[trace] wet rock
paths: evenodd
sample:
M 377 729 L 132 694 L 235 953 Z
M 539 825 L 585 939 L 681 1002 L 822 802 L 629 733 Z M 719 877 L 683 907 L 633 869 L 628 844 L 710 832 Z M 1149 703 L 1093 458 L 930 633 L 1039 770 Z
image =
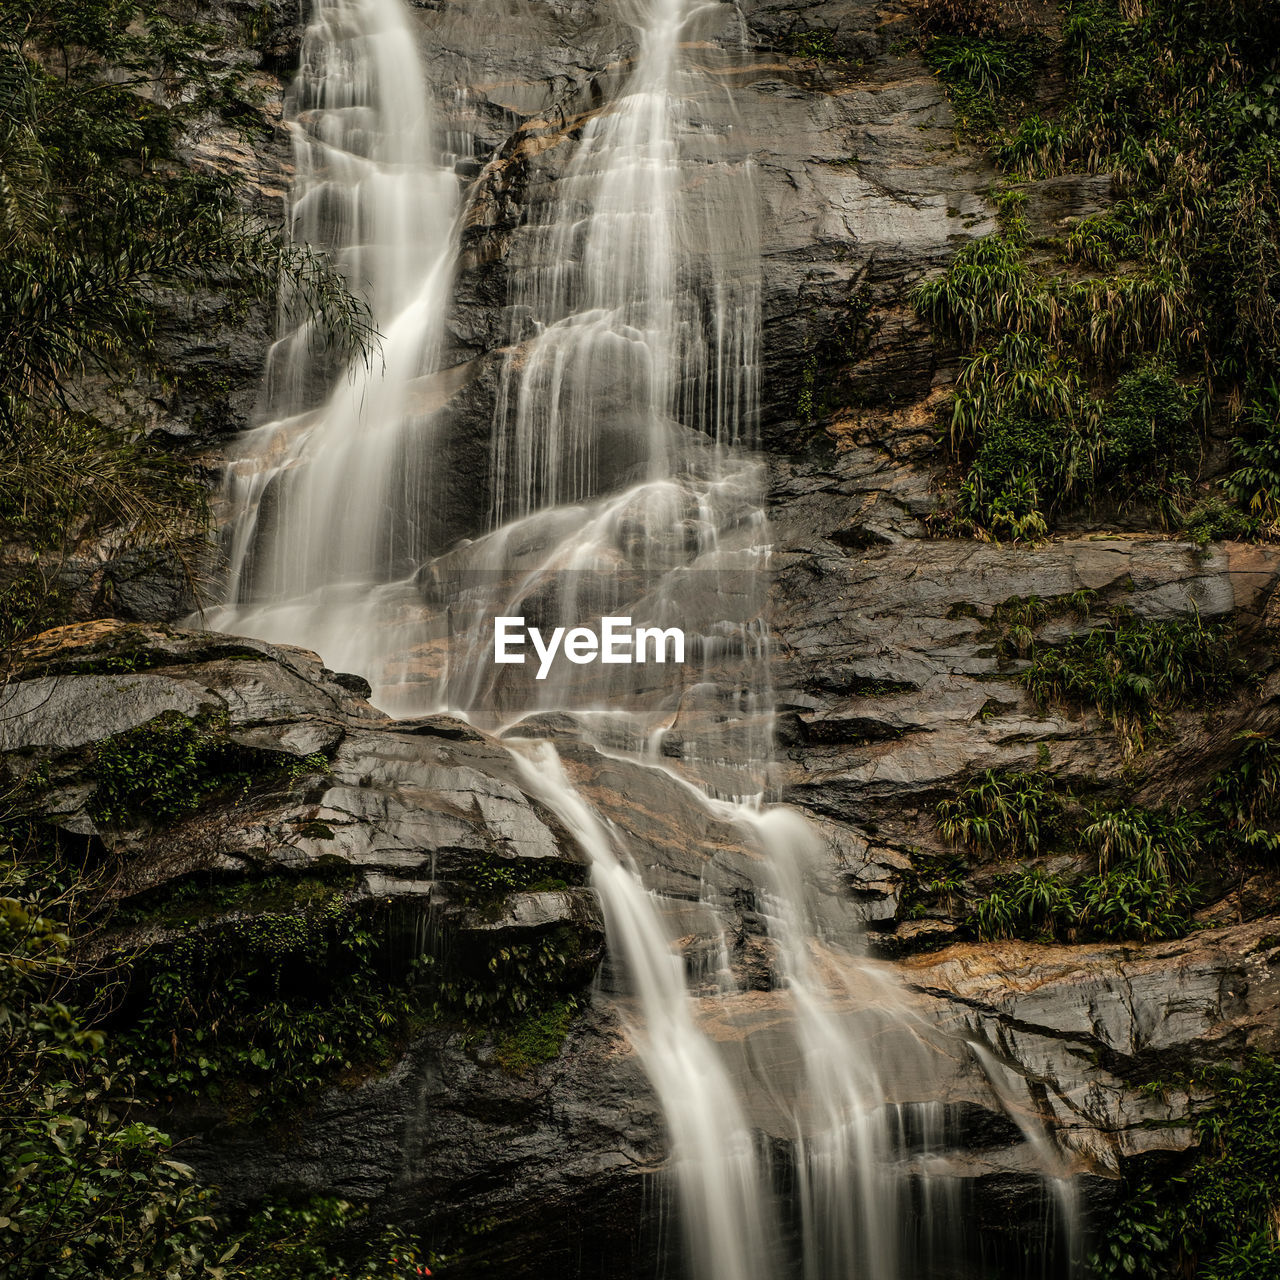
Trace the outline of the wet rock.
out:
M 1271 921 L 1199 932 L 1183 940 L 1148 945 L 1051 947 L 1023 943 L 967 944 L 905 962 L 899 969 L 905 981 L 932 1005 L 932 1013 L 959 1035 L 977 1037 L 1010 1069 L 1005 1082 L 1022 1094 L 1026 1106 L 1049 1121 L 1060 1142 L 1104 1171 L 1116 1171 L 1127 1161 L 1186 1150 L 1195 1143 L 1189 1122 L 1197 1101 L 1174 1087 L 1156 1093 L 1142 1086 L 1175 1080 L 1215 1062 L 1238 1061 L 1250 1053 L 1274 1054 L 1280 1041 L 1280 950 Z
M 93 742 L 162 714 L 220 713 L 206 722 L 246 748 L 294 762 L 233 803 L 219 798 L 169 828 L 103 832 L 128 859 L 118 892 L 132 899 L 196 873 L 234 876 L 270 864 L 292 873 L 344 865 L 356 874 L 350 901 L 380 901 L 409 914 L 434 911 L 463 947 L 569 929 L 585 939 L 583 981 L 598 958 L 603 921 L 577 838 L 529 792 L 504 744 L 442 715 L 404 723 L 385 719 L 304 651 L 177 629 L 102 623 L 41 636 L 20 655 L 4 691 L 24 712 L 4 720 L 9 764 L 49 770 L 48 819 L 70 832 L 93 832 Z M 845 988 L 869 1031 L 892 1106 L 939 1105 L 955 1148 L 948 1158 L 978 1222 L 1037 1214 L 1047 1153 L 1025 1136 L 1042 1124 L 1097 1198 L 1126 1164 L 1173 1156 L 1189 1146 L 1196 1099 L 1142 1088 L 1209 1061 L 1277 1048 L 1280 950 L 1264 923 L 1203 931 L 1182 942 L 1135 946 L 956 945 L 891 966 L 857 961 Z M 584 1276 L 647 1273 L 660 1246 L 646 1204 L 648 1177 L 666 1158 L 657 1108 L 615 1013 L 620 974 L 606 964 L 599 989 L 552 1062 L 512 1075 L 490 1043 L 434 1026 L 407 1047 L 391 1067 L 309 1098 L 305 1123 L 266 1133 L 193 1108 L 172 1117 L 190 1161 L 236 1203 L 274 1192 L 324 1191 L 374 1201 L 377 1215 L 417 1223 L 442 1244 L 467 1239 L 467 1268 L 501 1256 L 513 1275 L 532 1275 L 552 1257 Z M 582 741 L 571 718 L 544 718 L 538 729 L 555 739 L 566 771 L 660 892 L 669 930 L 690 966 L 700 1023 L 723 1051 L 755 1125 L 785 1147 L 808 1097 L 777 957 L 755 898 L 759 854 L 663 771 L 601 756 Z M 907 858 L 875 837 L 833 821 L 824 825 L 836 878 L 850 896 L 849 941 L 860 914 L 883 952 L 946 945 L 956 926 L 922 918 L 885 940 Z M 470 869 L 496 858 L 550 871 L 564 887 L 530 887 L 478 905 L 466 891 Z M 716 958 L 700 940 L 723 936 L 738 983 L 737 995 L 716 995 Z M 182 930 L 139 926 L 116 942 L 164 945 Z M 138 669 L 103 675 L 112 662 Z
M 1155 537 L 1061 538 L 1033 550 L 964 541 L 908 538 L 851 553 L 830 538 L 831 508 L 845 495 L 854 500 L 863 473 L 853 462 L 829 480 L 822 500 L 786 501 L 796 487 L 793 468 L 780 465 L 778 527 L 781 542 L 772 590 L 776 635 L 775 680 L 780 703 L 794 713 L 787 794 L 806 807 L 837 820 L 865 822 L 877 808 L 928 806 L 985 768 L 1032 768 L 1047 750 L 1053 767 L 1063 778 L 1116 779 L 1124 756 L 1097 717 L 1041 710 L 1015 681 L 1019 664 L 1002 656 L 991 620 L 996 606 L 1014 597 L 1063 598 L 1083 588 L 1097 593 L 1095 611 L 1117 602 L 1140 617 L 1235 618 L 1248 633 L 1265 608 L 1280 575 L 1280 556 L 1254 548 L 1247 573 L 1238 572 L 1239 556 L 1230 546 L 1207 551 Z M 1224 720 L 1219 737 L 1225 744 L 1245 714 L 1258 714 L 1256 701 L 1244 696 L 1235 718 Z M 1088 626 L 1089 620 L 1067 617 L 1059 623 L 1060 637 Z M 1206 748 L 1191 716 L 1185 717 L 1195 751 Z

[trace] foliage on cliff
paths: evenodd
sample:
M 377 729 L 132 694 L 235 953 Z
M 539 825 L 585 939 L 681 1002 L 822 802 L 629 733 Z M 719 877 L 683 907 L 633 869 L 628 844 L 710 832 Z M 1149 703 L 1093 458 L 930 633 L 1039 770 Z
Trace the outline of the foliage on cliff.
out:
M 75 959 L 72 943 L 77 921 L 91 917 L 96 884 L 22 824 L 8 824 L 0 854 L 0 1279 L 7 1280 L 112 1280 L 116 1277 L 162 1276 L 169 1280 L 394 1280 L 419 1274 L 420 1260 L 412 1244 L 395 1231 L 362 1241 L 355 1207 L 336 1200 L 264 1205 L 249 1222 L 234 1226 L 217 1215 L 216 1196 L 197 1182 L 169 1138 L 146 1119 L 153 1082 L 144 1058 L 124 1051 L 94 1026 L 88 1007 L 106 1000 L 115 977 L 109 969 L 98 973 Z
M 1230 741 L 1228 762 L 1202 786 L 1199 801 L 1190 807 L 1141 805 L 1126 781 L 1102 800 L 1076 797 L 1053 775 L 1046 747 L 1039 767 L 1027 771 L 988 770 L 936 806 L 941 837 L 974 860 L 1016 861 L 1024 864 L 1000 875 L 974 906 L 967 922 L 980 938 L 1019 937 L 1076 941 L 1086 938 L 1147 940 L 1180 936 L 1193 928 L 1192 911 L 1216 901 L 1226 872 L 1272 865 L 1280 845 L 1280 754 L 1269 734 L 1242 729 Z M 1174 714 L 1220 706 L 1255 682 L 1231 628 L 1199 619 L 1142 620 L 1115 606 L 1102 615 L 1091 592 L 1050 600 L 1013 598 L 994 610 L 1001 655 L 1021 665 L 1015 676 L 1045 706 L 1092 710 L 1115 732 L 1118 749 L 1129 766 L 1168 729 Z M 1085 628 L 1053 644 L 1045 643 L 1041 629 L 1071 613 Z M 960 886 L 959 877 L 946 894 L 954 908 Z M 916 897 L 921 908 L 937 890 Z
M 1203 1280 L 1267 1280 L 1280 1274 L 1280 1243 L 1277 1239 L 1275 1197 L 1280 1180 L 1280 1067 L 1268 1058 L 1253 1058 L 1238 1069 L 1216 1070 L 1191 1085 L 1214 1093 L 1197 1124 L 1200 1149 L 1189 1169 L 1158 1184 L 1147 1182 L 1129 1188 L 1092 1261 L 1091 1271 L 1098 1280 L 1156 1280 L 1193 1274 Z
M 947 80 L 962 120 L 979 129 L 1008 178 L 998 195 L 1006 231 L 966 247 L 945 275 L 918 287 L 915 305 L 963 355 L 948 437 L 965 474 L 952 515 L 955 528 L 991 537 L 1035 540 L 1057 520 L 1081 509 L 1135 510 L 1170 528 L 1185 525 L 1195 508 L 1206 424 L 1233 436 L 1234 460 L 1195 515 L 1198 537 L 1272 532 L 1280 512 L 1280 127 L 1280 12 L 1264 0 L 1159 0 L 1136 6 L 1113 0 L 1068 0 L 1052 60 L 1065 71 L 1069 92 L 1056 109 L 1032 111 L 1019 95 L 1027 86 L 1016 59 L 1042 47 L 1043 34 L 980 27 L 928 35 L 926 56 Z M 1058 238 L 1032 242 L 1023 212 L 1025 182 L 1069 171 L 1110 172 L 1115 202 Z
M 170 376 L 158 337 L 161 316 L 198 294 L 214 299 L 232 319 L 251 299 L 273 297 L 282 278 L 294 305 L 322 316 L 328 338 L 338 350 L 355 351 L 366 339 L 365 312 L 325 265 L 305 252 L 280 247 L 278 231 L 243 211 L 228 180 L 190 162 L 188 143 L 204 129 L 241 126 L 253 118 L 253 92 L 244 70 L 221 55 L 226 36 L 207 24 L 179 18 L 155 0 L 1 0 L 0 5 L 0 531 L 10 548 L 0 593 L 0 641 L 8 642 L 57 620 L 65 559 L 87 538 L 109 536 L 115 546 L 156 545 L 183 557 L 203 538 L 203 489 L 187 467 L 148 445 L 129 405 L 132 391 L 159 395 Z

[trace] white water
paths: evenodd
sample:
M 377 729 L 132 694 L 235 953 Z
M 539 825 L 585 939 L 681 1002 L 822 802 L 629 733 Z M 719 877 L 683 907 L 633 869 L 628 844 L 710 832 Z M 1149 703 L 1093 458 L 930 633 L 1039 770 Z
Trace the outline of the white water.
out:
M 1020 1095 L 1026 1091 L 1026 1083 L 1014 1069 L 998 1058 L 986 1044 L 971 1041 L 969 1046 L 990 1082 L 997 1098 L 1003 1103 L 1005 1112 L 1018 1128 L 1028 1146 L 1035 1154 L 1046 1178 L 1051 1195 L 1051 1215 L 1046 1231 L 1067 1271 L 1073 1274 L 1083 1263 L 1084 1245 L 1078 1189 L 1070 1163 L 1056 1144 L 1037 1113 L 1023 1105 Z
M 267 372 L 267 424 L 248 436 L 229 476 L 232 540 L 228 597 L 213 626 L 316 648 L 329 665 L 369 676 L 381 705 L 401 713 L 447 708 L 495 731 L 538 712 L 571 712 L 590 744 L 682 782 L 695 805 L 759 856 L 757 894 L 772 943 L 796 1069 L 779 1078 L 771 1104 L 788 1119 L 798 1238 L 788 1246 L 749 1115 L 758 1101 L 704 1028 L 717 1004 L 737 998 L 724 935 L 721 886 L 704 879 L 705 963 L 715 974 L 712 994 L 694 990 L 667 918 L 681 906 L 645 888 L 646 854 L 592 808 L 546 743 L 513 743 L 526 788 L 558 814 L 589 855 L 612 950 L 631 989 L 622 1013 L 665 1116 L 689 1270 L 695 1280 L 765 1280 L 792 1254 L 805 1280 L 916 1280 L 930 1253 L 903 1230 L 914 1195 L 945 1240 L 955 1213 L 954 1185 L 931 1154 L 945 1139 L 934 1124 L 918 1157 L 906 1157 L 902 1112 L 888 1103 L 901 1058 L 922 1081 L 930 1076 L 926 1037 L 890 1036 L 908 1016 L 893 985 L 859 957 L 847 902 L 821 888 L 829 851 L 796 812 L 767 805 L 772 718 L 765 611 L 769 540 L 761 465 L 751 454 L 758 408 L 759 254 L 751 164 L 732 147 L 733 111 L 715 76 L 713 38 L 733 15 L 727 6 L 695 0 L 629 0 L 637 50 L 620 92 L 588 117 L 559 175 L 511 249 L 510 346 L 501 373 L 492 437 L 488 533 L 440 551 L 429 526 L 445 485 L 483 494 L 476 477 L 432 475 L 432 448 L 448 430 L 448 413 L 420 408 L 421 378 L 439 367 L 454 266 L 457 183 L 436 149 L 427 88 L 399 0 L 322 0 L 309 27 L 289 113 L 296 144 L 294 235 L 333 252 L 386 336 L 377 358 L 331 377 L 310 326 L 280 339 Z M 548 681 L 492 662 L 492 618 L 524 615 L 537 625 L 585 625 L 622 613 L 637 625 L 682 626 L 693 641 L 686 667 L 560 665 Z
M 230 545 L 226 604 L 205 619 L 211 627 L 314 648 L 339 669 L 364 671 L 380 682 L 393 655 L 401 650 L 422 606 L 406 579 L 425 551 L 433 488 L 432 455 L 439 415 L 422 408 L 415 384 L 437 367 L 454 271 L 458 182 L 437 152 L 430 96 L 401 0 L 319 0 L 304 36 L 300 70 L 286 105 L 295 165 L 290 224 L 293 240 L 329 251 L 352 291 L 366 302 L 382 340 L 373 354 L 332 375 L 322 332 L 311 322 L 283 335 L 271 352 L 264 389 L 267 422 L 247 435 L 229 469 Z
M 553 746 L 542 742 L 524 744 L 514 754 L 527 789 L 551 808 L 584 847 L 592 862 L 592 880 L 604 907 L 608 940 L 635 990 L 638 1018 L 627 1018 L 631 1037 L 664 1111 L 671 1140 L 671 1155 L 693 1275 L 724 1280 L 762 1280 L 769 1274 L 773 1239 L 769 1207 L 763 1196 L 754 1143 L 725 1066 L 696 1025 L 682 960 L 663 926 L 654 901 L 616 833 L 611 834 L 567 779 Z

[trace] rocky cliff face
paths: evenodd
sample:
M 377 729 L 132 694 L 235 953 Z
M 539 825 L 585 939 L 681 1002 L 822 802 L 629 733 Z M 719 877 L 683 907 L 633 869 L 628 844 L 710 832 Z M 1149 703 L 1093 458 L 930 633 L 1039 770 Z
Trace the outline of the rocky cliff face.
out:
M 1188 939 L 1142 945 L 981 944 L 965 939 L 965 908 L 909 910 L 923 867 L 946 852 L 934 806 L 982 769 L 1049 766 L 1065 784 L 1099 797 L 1123 792 L 1149 802 L 1196 802 L 1241 728 L 1271 732 L 1276 716 L 1270 656 L 1280 552 L 1230 544 L 1203 549 L 1149 534 L 1083 528 L 1032 550 L 930 536 L 940 474 L 937 413 L 953 374 L 905 300 L 910 284 L 996 224 L 986 163 L 959 142 L 941 85 L 907 47 L 911 8 L 846 0 L 759 4 L 740 8 L 741 51 L 708 55 L 732 95 L 732 133 L 757 168 L 764 256 L 762 422 L 775 542 L 773 605 L 783 796 L 817 818 L 832 843 L 832 872 L 869 926 L 872 946 L 942 1038 L 949 1101 L 975 1135 L 966 1173 L 992 1221 L 1032 1194 L 1034 1162 L 1016 1120 L 1041 1116 L 1099 1197 L 1120 1170 L 1173 1157 L 1191 1145 L 1194 1097 L 1143 1087 L 1251 1049 L 1273 1051 L 1279 1025 L 1271 887 L 1264 876 L 1227 886 Z M 565 981 L 581 994 L 601 950 L 601 923 L 574 836 L 522 788 L 505 746 L 446 718 L 391 723 L 362 701 L 359 681 L 326 672 L 311 654 L 166 628 L 89 627 L 54 636 L 25 654 L 6 690 L 0 744 L 22 773 L 43 765 L 46 812 L 68 836 L 113 842 L 127 857 L 122 902 L 195 878 L 305 873 L 334 856 L 355 870 L 344 900 L 394 936 L 424 919 L 463 948 L 573 932 L 582 966 Z M 499 1255 L 512 1276 L 572 1266 L 589 1275 L 628 1257 L 646 1275 L 660 1246 L 647 1177 L 664 1159 L 659 1117 L 612 1007 L 608 971 L 550 1060 L 514 1075 L 496 1061 L 494 1045 L 445 1020 L 397 1043 L 392 1062 L 307 1097 L 300 1124 L 263 1131 L 198 1108 L 173 1120 L 193 1137 L 192 1162 L 243 1199 L 274 1189 L 333 1189 L 419 1223 L 466 1266 Z M 416 2 L 414 15 L 470 196 L 451 339 L 459 366 L 422 393 L 448 400 L 456 426 L 448 466 L 483 472 L 509 275 L 524 215 L 559 169 L 580 121 L 624 74 L 630 38 L 614 6 L 577 0 Z M 1159 741 L 1135 757 L 1093 712 L 1044 711 L 1016 680 L 1025 663 L 1000 644 L 999 607 L 1013 598 L 1061 599 L 1083 589 L 1142 618 L 1199 617 L 1237 624 L 1259 679 L 1213 710 L 1173 713 Z M 770 957 L 735 860 L 749 855 L 653 777 L 600 757 L 552 724 L 571 770 L 648 851 L 677 892 L 716 862 L 744 1007 L 723 1033 L 727 1045 L 770 1004 Z M 234 805 L 219 797 L 174 828 L 107 831 L 94 817 L 93 746 L 165 715 L 188 717 L 254 758 L 258 783 Z M 264 318 L 223 346 L 178 327 L 194 374 L 217 379 L 219 392 L 156 418 L 215 470 L 228 439 L 248 422 L 269 326 Z M 254 198 L 278 206 L 289 173 L 273 106 L 254 153 L 213 137 L 196 143 L 197 158 L 241 172 Z M 477 911 L 461 889 L 469 868 L 495 853 L 555 870 L 560 887 L 503 892 L 497 910 Z M 1105 176 L 1033 183 L 1029 216 L 1045 230 L 1107 201 Z M 261 59 L 272 97 L 291 63 L 296 31 L 280 12 Z M 149 576 L 124 614 L 164 623 L 187 610 Z M 979 1088 L 975 1041 L 1007 1072 L 1005 1114 Z M 110 942 L 170 944 L 185 929 L 154 922 L 130 925 Z M 978 860 L 955 891 L 968 906 L 983 897 L 994 869 Z M 1059 639 L 1087 625 L 1068 616 L 1049 621 Z M 484 506 L 448 518 L 461 530 Z
M 3 749 L 10 769 L 39 790 L 41 809 L 92 864 L 109 846 L 123 868 L 111 891 L 119 912 L 90 945 L 97 956 L 166 955 L 177 945 L 279 920 L 280 889 L 341 868 L 339 908 L 372 922 L 392 980 L 429 938 L 441 954 L 479 957 L 569 932 L 578 942 L 572 967 L 556 974 L 557 989 L 584 992 L 600 959 L 604 931 L 575 835 L 525 789 L 504 745 L 446 717 L 391 722 L 363 701 L 360 680 L 327 672 L 310 653 L 202 633 L 100 622 L 49 633 L 27 649 L 4 691 Z M 556 1263 L 590 1274 L 649 1273 L 662 1240 L 649 1210 L 665 1152 L 660 1115 L 621 1025 L 608 968 L 545 1059 L 512 1064 L 498 1035 L 478 1034 L 469 1019 L 438 1013 L 395 1040 L 384 1063 L 371 1062 L 292 1101 L 294 1122 L 255 1121 L 228 1101 L 176 1102 L 165 1119 L 185 1140 L 185 1155 L 234 1202 L 272 1193 L 335 1192 L 422 1227 L 462 1274 L 495 1258 L 519 1275 Z M 1157 1166 L 1191 1146 L 1194 1099 L 1176 1087 L 1146 1087 L 1221 1060 L 1277 1049 L 1280 948 L 1266 919 L 1146 947 L 963 943 L 893 965 L 868 962 L 858 977 L 859 1001 L 874 1012 L 885 980 L 907 993 L 908 1024 L 877 1033 L 891 1058 L 897 1035 L 929 1045 L 928 1078 L 918 1053 L 903 1053 L 890 1102 L 941 1101 L 960 1151 L 953 1168 L 986 1231 L 984 1248 L 1038 1220 L 1044 1154 L 1033 1134 L 1046 1122 L 1093 1204 L 1124 1167 Z M 706 1030 L 720 1043 L 761 1131 L 785 1144 L 791 1122 L 774 1108 L 800 1066 L 777 1054 L 779 1020 L 788 1016 L 776 993 L 769 946 L 739 863 L 751 853 L 661 775 L 572 744 L 571 726 L 552 725 L 574 779 L 655 863 L 676 900 L 707 882 L 723 887 L 729 952 L 742 994 L 705 1003 Z M 109 810 L 104 748 L 174 717 L 201 726 L 206 740 L 248 762 L 248 781 L 169 822 Z M 834 853 L 855 886 L 874 873 L 894 895 L 894 860 L 881 861 L 848 821 L 824 819 Z M 520 860 L 557 883 L 473 898 L 474 870 L 494 858 Z M 874 813 L 901 818 L 907 785 L 861 799 Z M 691 923 L 686 961 L 695 975 L 702 962 Z M 194 885 L 211 901 L 175 913 Z M 897 996 L 884 1006 L 896 1023 L 904 1014 Z

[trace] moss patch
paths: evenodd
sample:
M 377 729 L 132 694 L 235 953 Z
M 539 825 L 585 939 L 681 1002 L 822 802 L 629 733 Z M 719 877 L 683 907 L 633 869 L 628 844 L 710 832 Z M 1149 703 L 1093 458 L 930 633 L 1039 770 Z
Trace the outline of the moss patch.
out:
M 579 1006 L 575 1000 L 557 1001 L 547 1008 L 526 1016 L 508 1031 L 498 1037 L 493 1060 L 499 1067 L 513 1076 L 522 1077 L 559 1056 L 572 1024 L 579 1011 Z

